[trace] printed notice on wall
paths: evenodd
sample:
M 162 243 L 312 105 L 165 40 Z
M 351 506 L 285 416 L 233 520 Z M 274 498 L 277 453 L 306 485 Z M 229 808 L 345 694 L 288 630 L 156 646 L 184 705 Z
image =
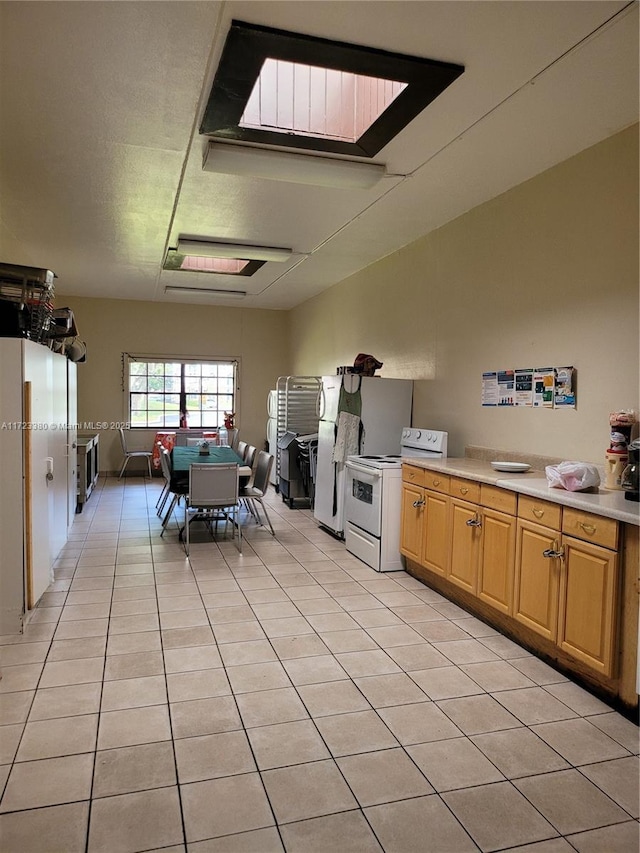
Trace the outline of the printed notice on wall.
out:
M 515 372 L 515 406 L 533 406 L 533 368 L 529 369 L 517 369 Z
M 533 380 L 534 386 L 534 407 L 539 407 L 552 408 L 554 403 L 554 395 L 555 373 L 554 368 L 537 368 L 534 372 Z
M 555 368 L 554 408 L 576 408 L 576 401 L 574 385 L 574 371 L 572 366 L 567 367 L 561 367 Z
M 498 381 L 496 372 L 484 372 L 482 379 L 482 406 L 497 406 L 499 398 Z
M 503 406 L 510 406 L 514 405 L 514 370 L 504 370 L 498 372 L 498 389 L 499 396 L 498 405 Z
M 482 377 L 482 406 L 491 407 L 512 407 L 557 408 L 576 408 L 576 369 L 572 366 L 559 367 L 525 368 L 483 372 Z

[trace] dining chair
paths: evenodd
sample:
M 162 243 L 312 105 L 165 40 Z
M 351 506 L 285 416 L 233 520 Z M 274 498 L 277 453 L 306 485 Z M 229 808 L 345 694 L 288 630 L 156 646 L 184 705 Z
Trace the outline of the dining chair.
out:
M 165 471 L 162 467 L 162 450 L 164 449 L 162 444 L 159 440 L 156 444 L 161 466 L 161 472 L 164 480 L 162 489 L 156 503 L 157 516 L 161 516 L 163 508 L 169 495 L 170 478 L 165 475 Z
M 238 446 L 239 438 L 239 428 L 227 428 L 227 445 L 236 451 Z
M 150 479 L 152 478 L 151 459 L 153 455 L 153 451 L 139 450 L 128 450 L 127 443 L 123 428 L 118 428 L 122 449 L 124 456 L 123 463 L 117 479 L 121 479 L 130 459 L 146 459 Z
M 244 459 L 244 455 L 247 447 L 248 446 L 247 442 L 243 441 L 238 441 L 236 452 L 242 459 Z
M 247 444 L 243 455 L 244 463 L 247 466 L 253 468 L 257 450 L 255 446 Z
M 185 508 L 184 540 L 186 554 L 189 555 L 190 539 L 190 524 L 197 519 L 205 520 L 213 534 L 211 524 L 224 517 L 226 527 L 229 521 L 232 520 L 232 536 L 238 530 L 238 549 L 242 554 L 242 533 L 239 516 L 239 482 L 238 473 L 239 467 L 237 463 L 223 464 L 191 463 L 189 470 L 189 485 Z
M 254 472 L 253 483 L 245 486 L 240 491 L 240 498 L 245 501 L 250 510 L 260 525 L 264 526 L 259 514 L 258 505 L 262 507 L 272 535 L 275 535 L 274 529 L 271 522 L 263 499 L 268 489 L 271 470 L 274 462 L 274 456 L 265 451 L 259 451 L 257 454 L 256 466 Z
M 194 447 L 198 446 L 203 439 L 199 438 L 187 437 L 186 440 L 186 446 L 189 447 Z
M 167 491 L 166 500 L 171 494 L 171 499 L 170 504 L 162 519 L 162 528 L 161 537 L 163 536 L 172 513 L 176 505 L 180 502 L 181 498 L 187 494 L 188 488 L 187 484 L 178 486 L 171 487 L 171 457 L 169 451 L 163 447 L 160 453 L 160 459 L 163 475 L 169 484 L 168 493 Z

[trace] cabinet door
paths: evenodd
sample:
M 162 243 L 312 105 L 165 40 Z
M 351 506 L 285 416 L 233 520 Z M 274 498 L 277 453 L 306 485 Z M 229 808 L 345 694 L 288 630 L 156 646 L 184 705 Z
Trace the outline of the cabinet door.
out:
M 550 550 L 557 551 L 560 543 L 560 535 L 558 531 L 518 519 L 513 604 L 513 617 L 547 639 L 555 642 L 557 634 L 557 624 L 560 566 L 560 559 L 556 557 L 545 557 L 544 552 Z
M 484 509 L 482 516 L 481 554 L 479 564 L 477 593 L 479 598 L 506 614 L 511 613 L 515 554 L 516 530 L 516 519 L 512 516 L 494 510 Z
M 563 540 L 565 560 L 560 585 L 560 596 L 558 642 L 561 648 L 606 676 L 613 675 L 614 662 L 618 568 L 617 563 L 617 553 L 600 546 L 565 536 Z
M 401 537 L 401 553 L 421 564 L 422 558 L 423 521 L 424 513 L 424 493 L 422 489 L 407 483 L 403 483 L 402 494 Z
M 425 501 L 423 551 L 423 563 L 426 567 L 439 574 L 445 575 L 448 567 L 449 551 L 448 523 L 449 519 L 449 498 L 436 492 L 424 491 L 424 497 Z
M 476 593 L 477 575 L 477 567 L 481 530 L 480 507 L 451 497 L 449 518 L 450 528 L 450 557 L 447 577 L 453 583 L 474 594 Z

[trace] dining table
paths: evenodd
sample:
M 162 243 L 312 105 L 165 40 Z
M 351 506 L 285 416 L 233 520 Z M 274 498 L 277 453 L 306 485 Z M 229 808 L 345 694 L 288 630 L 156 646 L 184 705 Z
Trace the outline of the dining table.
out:
M 202 454 L 199 447 L 181 446 L 174 446 L 171 452 L 171 476 L 170 487 L 172 491 L 181 490 L 188 486 L 190 465 L 195 463 L 200 464 L 226 464 L 235 463 L 239 465 L 239 481 L 241 489 L 246 484 L 251 476 L 252 470 L 250 466 L 244 465 L 244 460 L 229 446 L 210 446 L 208 454 Z

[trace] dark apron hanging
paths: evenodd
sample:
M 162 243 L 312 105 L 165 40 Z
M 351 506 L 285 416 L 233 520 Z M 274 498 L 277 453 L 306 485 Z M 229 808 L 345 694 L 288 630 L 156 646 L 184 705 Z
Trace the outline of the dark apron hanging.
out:
M 343 375 L 340 389 L 336 421 L 334 428 L 334 450 L 333 454 L 334 470 L 333 499 L 333 516 L 337 514 L 337 466 L 344 463 L 348 455 L 360 454 L 364 429 L 361 418 L 362 406 L 361 390 L 362 382 L 362 377 L 358 376 L 357 388 L 353 391 L 348 391 L 345 387 L 345 378 Z

